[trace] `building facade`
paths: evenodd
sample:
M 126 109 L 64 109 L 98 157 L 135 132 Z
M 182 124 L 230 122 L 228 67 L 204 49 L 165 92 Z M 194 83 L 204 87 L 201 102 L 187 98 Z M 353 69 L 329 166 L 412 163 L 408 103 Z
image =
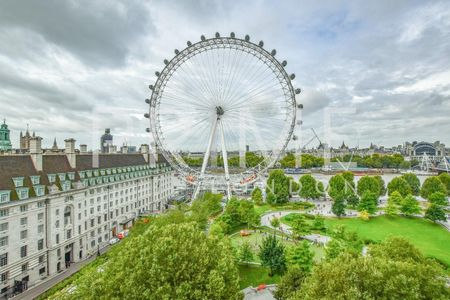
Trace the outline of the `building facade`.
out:
M 103 154 L 81 153 L 75 150 L 75 140 L 71 139 L 66 140 L 64 153 L 43 154 L 40 137 L 30 138 L 30 153 L 25 155 L 0 155 L 0 295 L 8 297 L 18 294 L 29 287 L 37 284 L 44 279 L 70 267 L 70 263 L 84 260 L 108 244 L 109 240 L 123 230 L 130 227 L 139 216 L 166 209 L 168 199 L 172 192 L 173 171 L 161 158 L 156 164 L 150 165 L 148 146 L 143 145 L 139 154 Z
M 113 142 L 113 137 L 110 132 L 110 130 L 108 127 L 106 130 L 105 128 L 105 133 L 101 136 L 100 140 L 100 144 L 101 148 L 100 148 L 102 153 L 109 153 L 116 152 L 117 149 L 113 150 L 114 149 Z

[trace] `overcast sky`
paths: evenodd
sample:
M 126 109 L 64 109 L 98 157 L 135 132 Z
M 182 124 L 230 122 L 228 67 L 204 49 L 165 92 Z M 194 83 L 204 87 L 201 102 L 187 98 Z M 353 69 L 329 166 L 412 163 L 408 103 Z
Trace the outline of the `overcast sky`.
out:
M 332 112 L 330 141 L 336 146 L 344 140 L 350 146 L 368 146 L 370 142 L 391 146 L 414 140 L 441 141 L 450 146 L 450 1 L 224 1 L 94 1 L 33 1 L 1 0 L 0 5 L 0 118 L 6 118 L 10 127 L 13 145 L 18 148 L 19 131 L 26 129 L 26 124 L 44 139 L 44 145 L 50 146 L 55 136 L 62 147 L 64 138 L 72 137 L 91 148 L 97 148 L 102 130 L 109 126 L 117 144 L 127 141 L 134 145 L 148 142 L 147 121 L 143 116 L 147 109 L 144 99 L 149 97 L 148 85 L 155 82 L 154 72 L 163 69 L 163 59 L 172 57 L 174 48 L 183 49 L 187 40 L 198 41 L 201 34 L 212 37 L 217 30 L 227 36 L 232 30 L 241 37 L 248 33 L 254 41 L 264 40 L 266 49 L 277 49 L 276 58 L 288 60 L 287 71 L 297 75 L 293 83 L 304 91 L 299 99 L 304 105 L 303 121 L 305 142 L 312 136 L 309 128 L 313 127 L 324 140 L 328 136 L 324 131 L 324 115 Z

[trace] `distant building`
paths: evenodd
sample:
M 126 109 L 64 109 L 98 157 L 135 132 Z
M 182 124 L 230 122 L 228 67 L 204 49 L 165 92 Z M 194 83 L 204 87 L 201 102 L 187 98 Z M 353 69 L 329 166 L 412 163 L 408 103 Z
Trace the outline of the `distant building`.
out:
M 31 138 L 35 137 L 35 132 L 31 135 L 29 131 L 29 128 L 27 124 L 27 129 L 24 135 L 21 130 L 20 135 L 20 150 L 24 150 L 29 151 L 30 147 L 30 142 Z
M 12 149 L 12 145 L 10 139 L 10 130 L 8 129 L 8 125 L 6 124 L 6 120 L 4 120 L 2 125 L 0 127 L 0 151 L 4 152 L 11 151 Z
M 110 153 L 111 146 L 113 145 L 113 137 L 110 132 L 110 130 L 111 129 L 107 128 L 105 129 L 105 133 L 101 136 L 100 147 L 102 153 Z

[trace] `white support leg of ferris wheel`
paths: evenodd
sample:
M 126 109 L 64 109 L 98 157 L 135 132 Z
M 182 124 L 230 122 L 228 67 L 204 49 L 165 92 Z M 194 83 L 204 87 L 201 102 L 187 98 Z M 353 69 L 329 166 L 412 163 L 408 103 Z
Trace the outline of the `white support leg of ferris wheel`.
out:
M 209 158 L 212 144 L 217 126 L 218 120 L 219 122 L 220 117 L 218 116 L 215 120 L 212 127 L 209 138 L 208 143 L 208 144 L 204 157 L 201 170 L 200 175 L 198 179 L 198 182 L 193 195 L 193 199 L 196 199 L 200 191 L 204 175 Z
M 227 186 L 227 199 L 229 200 L 231 197 L 231 191 L 230 180 L 228 164 L 227 151 L 226 151 L 223 126 L 222 122 L 220 127 L 221 135 L 221 141 L 222 153 L 224 164 L 225 177 Z

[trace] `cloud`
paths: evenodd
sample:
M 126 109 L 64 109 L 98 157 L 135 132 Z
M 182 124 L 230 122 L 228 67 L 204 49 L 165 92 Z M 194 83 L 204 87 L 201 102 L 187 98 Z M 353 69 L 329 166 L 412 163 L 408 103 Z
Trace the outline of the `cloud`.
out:
M 125 141 L 135 145 L 149 142 L 144 129 L 150 125 L 143 115 L 148 109 L 143 100 L 151 95 L 147 87 L 156 81 L 155 73 L 164 67 L 163 60 L 173 57 L 175 49 L 183 49 L 188 41 L 197 42 L 202 34 L 213 36 L 216 31 L 226 36 L 233 30 L 240 38 L 249 33 L 252 41 L 264 40 L 266 50 L 277 49 L 276 59 L 288 61 L 287 72 L 296 74 L 293 87 L 303 88 L 298 100 L 304 104 L 303 116 L 304 128 L 314 127 L 320 136 L 324 137 L 324 115 L 327 108 L 346 108 L 355 112 L 335 116 L 332 123 L 333 129 L 332 144 L 369 145 L 371 141 L 379 144 L 396 145 L 408 140 L 440 140 L 450 145 L 450 140 L 443 129 L 450 128 L 450 59 L 450 3 L 443 1 L 415 2 L 405 1 L 333 1 L 329 2 L 269 1 L 86 1 L 18 1 L 6 0 L 0 2 L 0 110 L 12 129 L 13 143 L 17 146 L 19 131 L 26 129 L 26 122 L 44 138 L 44 145 L 51 145 L 54 135 L 61 141 L 70 136 L 94 148 L 98 147 L 98 140 L 104 127 L 111 127 L 118 145 Z M 304 132 L 304 139 L 308 139 L 312 132 Z

